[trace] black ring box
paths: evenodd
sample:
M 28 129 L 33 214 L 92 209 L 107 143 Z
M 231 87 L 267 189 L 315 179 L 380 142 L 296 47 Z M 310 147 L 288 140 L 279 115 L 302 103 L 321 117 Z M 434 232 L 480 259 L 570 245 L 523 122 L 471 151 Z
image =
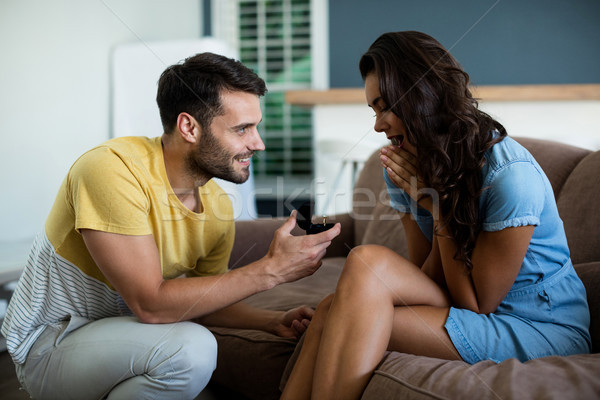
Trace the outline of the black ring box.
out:
M 314 234 L 322 232 L 327 230 L 331 228 L 335 225 L 334 223 L 316 224 L 312 223 L 312 216 L 314 212 L 314 203 L 311 201 L 309 201 L 304 203 L 299 207 L 297 217 L 297 223 L 300 228 L 306 231 L 306 234 Z

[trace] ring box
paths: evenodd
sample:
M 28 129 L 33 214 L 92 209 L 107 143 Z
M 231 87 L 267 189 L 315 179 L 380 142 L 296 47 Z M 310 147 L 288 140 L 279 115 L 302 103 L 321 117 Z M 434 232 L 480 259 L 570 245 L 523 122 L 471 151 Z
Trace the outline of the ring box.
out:
M 297 222 L 298 226 L 302 229 L 306 231 L 307 234 L 314 234 L 322 232 L 327 230 L 331 228 L 336 224 L 332 223 L 327 223 L 327 217 L 323 216 L 322 223 L 312 223 L 312 218 L 314 207 L 314 203 L 311 201 L 303 203 L 298 209 Z

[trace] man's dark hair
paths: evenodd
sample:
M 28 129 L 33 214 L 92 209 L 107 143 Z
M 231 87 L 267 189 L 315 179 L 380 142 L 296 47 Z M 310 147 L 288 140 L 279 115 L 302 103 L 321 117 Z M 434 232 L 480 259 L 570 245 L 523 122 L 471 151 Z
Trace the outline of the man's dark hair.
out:
M 195 55 L 185 59 L 183 63 L 170 66 L 162 73 L 158 83 L 157 100 L 164 132 L 168 134 L 172 132 L 175 127 L 178 115 L 183 112 L 187 112 L 195 118 L 203 129 L 208 129 L 214 117 L 223 113 L 220 96 L 223 90 L 245 92 L 263 96 L 267 91 L 265 83 L 257 74 L 245 66 L 241 62 L 224 56 L 206 52 Z

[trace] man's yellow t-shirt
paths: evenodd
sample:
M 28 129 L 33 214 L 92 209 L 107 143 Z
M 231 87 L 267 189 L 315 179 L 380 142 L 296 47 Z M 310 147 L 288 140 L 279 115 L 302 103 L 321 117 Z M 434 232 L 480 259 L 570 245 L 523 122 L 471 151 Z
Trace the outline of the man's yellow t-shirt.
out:
M 73 165 L 63 183 L 45 226 L 46 234 L 57 253 L 75 265 L 86 274 L 111 286 L 93 261 L 79 233 L 79 229 L 90 229 L 126 235 L 153 235 L 160 255 L 163 278 L 168 279 L 184 274 L 191 276 L 202 276 L 226 273 L 234 238 L 233 210 L 231 202 L 227 194 L 212 180 L 197 190 L 204 210 L 200 213 L 192 212 L 181 203 L 170 184 L 167 177 L 160 138 L 125 137 L 111 140 L 83 154 Z

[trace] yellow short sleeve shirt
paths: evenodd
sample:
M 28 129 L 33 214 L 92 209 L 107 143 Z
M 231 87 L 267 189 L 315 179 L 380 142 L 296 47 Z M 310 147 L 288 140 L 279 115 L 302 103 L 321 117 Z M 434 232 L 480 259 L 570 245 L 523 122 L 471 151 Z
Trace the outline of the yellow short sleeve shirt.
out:
M 232 204 L 227 194 L 212 180 L 197 190 L 204 209 L 201 213 L 192 212 L 181 203 L 171 187 L 166 174 L 160 138 L 126 137 L 111 140 L 85 153 L 74 164 L 62 184 L 45 226 L 47 236 L 58 254 L 71 262 L 87 274 L 111 286 L 93 261 L 79 233 L 79 229 L 91 229 L 127 235 L 153 235 L 160 254 L 163 277 L 169 279 L 181 275 L 202 276 L 226 273 L 234 238 L 234 228 Z

